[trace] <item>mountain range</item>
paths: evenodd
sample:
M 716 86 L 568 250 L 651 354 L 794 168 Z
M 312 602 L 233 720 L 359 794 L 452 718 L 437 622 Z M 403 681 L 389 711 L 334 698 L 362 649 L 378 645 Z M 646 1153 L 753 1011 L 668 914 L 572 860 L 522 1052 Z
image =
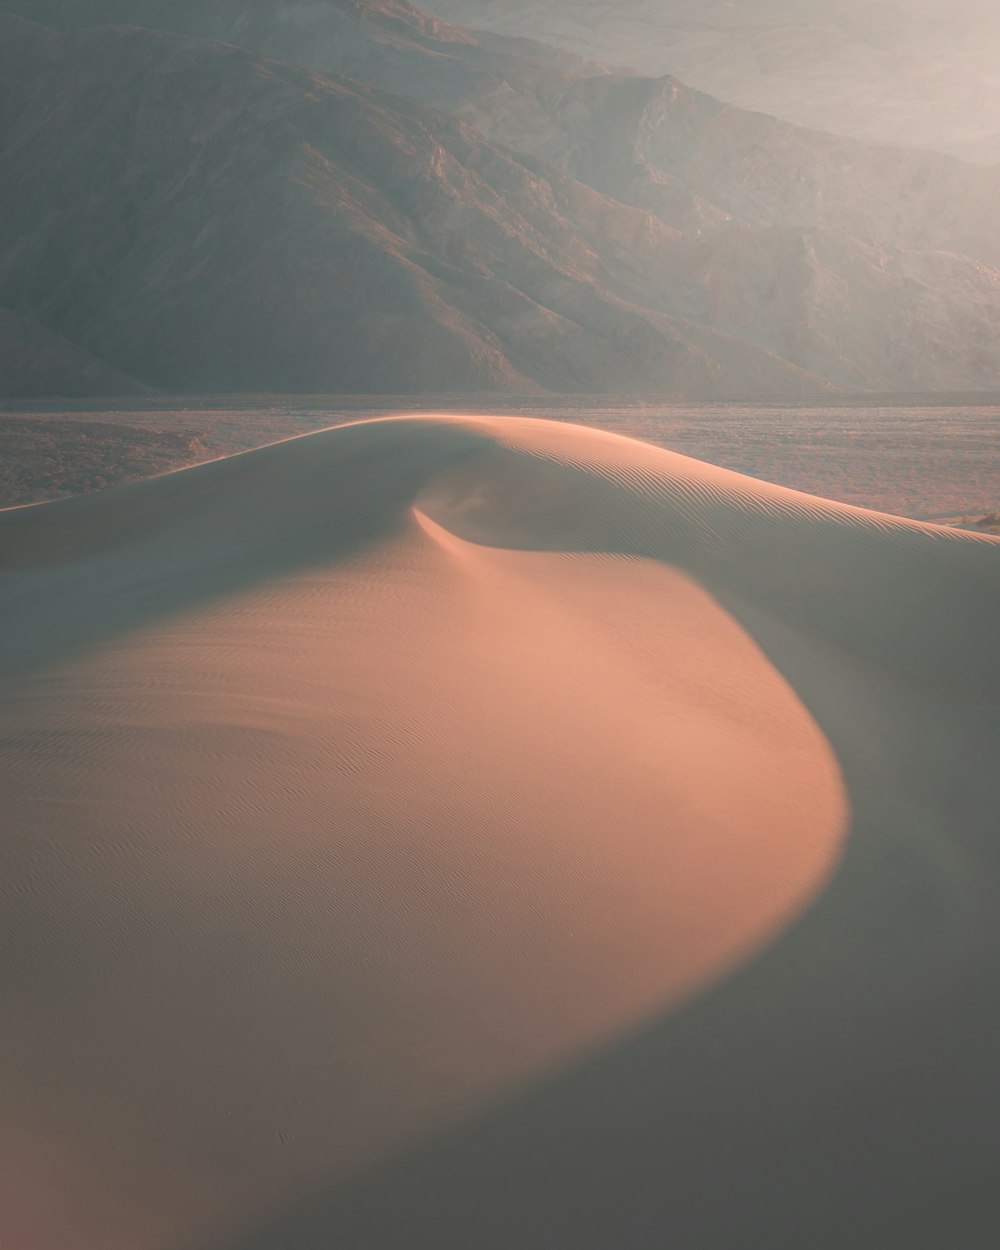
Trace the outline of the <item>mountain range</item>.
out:
M 517 31 L 560 47 L 622 63 L 654 75 L 668 72 L 725 100 L 794 122 L 872 141 L 926 147 L 985 163 L 1000 161 L 1000 82 L 994 69 L 1000 37 L 1000 8 L 991 0 L 753 0 L 752 4 L 720 0 L 621 0 L 613 5 L 597 0 L 427 0 L 432 11 L 453 20 L 498 31 Z
M 100 365 L 90 388 L 150 386 L 178 392 L 653 392 L 681 397 L 748 395 L 794 397 L 838 390 L 986 390 L 1000 385 L 1000 171 L 913 149 L 881 147 L 813 131 L 721 103 L 672 79 L 619 71 L 525 40 L 465 30 L 391 0 L 132 0 L 6 0 L 0 30 L 0 306 Z M 0 337 L 0 392 L 27 393 L 20 340 Z M 52 388 L 72 394 L 54 368 Z

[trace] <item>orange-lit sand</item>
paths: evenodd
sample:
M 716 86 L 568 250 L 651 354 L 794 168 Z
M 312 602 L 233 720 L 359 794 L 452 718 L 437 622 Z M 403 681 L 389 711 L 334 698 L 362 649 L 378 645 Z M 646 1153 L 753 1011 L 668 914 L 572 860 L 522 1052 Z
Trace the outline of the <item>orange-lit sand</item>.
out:
M 4 875 L 0 884 L 6 1025 L 0 1041 L 2 1149 L 22 1162 L 1 1179 L 2 1205 L 26 1250 L 160 1250 L 248 1225 L 318 1181 L 350 1175 L 577 1062 L 731 974 L 770 946 L 825 888 L 867 789 L 847 793 L 836 746 L 782 668 L 808 669 L 834 709 L 845 684 L 867 675 L 944 699 L 973 699 L 1000 601 L 1000 544 L 823 503 L 611 435 L 543 421 L 433 417 L 364 422 L 101 494 L 0 514 Z M 874 777 L 873 788 L 911 785 L 903 774 Z

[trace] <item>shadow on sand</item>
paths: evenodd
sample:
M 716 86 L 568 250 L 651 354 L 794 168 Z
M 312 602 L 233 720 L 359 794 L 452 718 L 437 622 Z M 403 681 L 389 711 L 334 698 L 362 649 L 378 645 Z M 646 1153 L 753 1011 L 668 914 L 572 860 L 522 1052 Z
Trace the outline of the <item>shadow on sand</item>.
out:
M 264 1225 L 204 1250 L 827 1250 L 985 1250 L 995 1235 L 994 1186 L 1000 1104 L 1000 1006 L 994 988 L 1000 953 L 1000 870 L 997 690 L 1000 658 L 991 674 L 976 669 L 971 644 L 996 624 L 978 616 L 998 603 L 995 551 L 970 558 L 978 570 L 993 569 L 953 622 L 940 606 L 953 573 L 917 530 L 887 536 L 883 558 L 868 563 L 863 541 L 823 594 L 801 602 L 758 562 L 742 571 L 742 537 L 734 528 L 721 557 L 688 510 L 669 539 L 597 531 L 574 542 L 552 532 L 538 549 L 618 552 L 670 560 L 696 577 L 753 637 L 798 694 L 834 747 L 854 810 L 851 836 L 837 876 L 806 916 L 755 962 L 682 1010 L 482 1116 L 356 1177 L 301 1198 Z M 8 671 L 22 673 L 275 575 L 348 555 L 400 522 L 433 469 L 462 457 L 510 458 L 473 430 L 441 440 L 418 422 L 393 432 L 392 509 L 368 497 L 362 469 L 373 449 L 371 436 L 338 430 L 342 458 L 358 447 L 357 475 L 324 513 L 316 513 L 326 467 L 303 440 L 116 492 L 91 533 L 74 533 L 89 500 L 4 515 L 0 551 L 31 564 L 12 592 L 22 625 L 8 652 Z M 826 546 L 855 541 L 835 519 L 805 516 L 794 524 L 814 530 L 798 557 L 814 560 L 813 581 L 822 584 Z M 294 471 L 302 504 L 276 533 L 267 505 L 269 482 Z M 474 541 L 490 541 L 490 517 L 419 501 L 437 520 Z M 589 516 L 606 516 L 604 494 L 621 488 L 562 464 Z M 104 578 L 105 591 L 82 616 L 59 616 L 76 598 L 76 582 Z M 928 584 L 884 577 L 897 556 L 928 562 Z M 894 648 L 883 623 L 902 612 L 913 623 Z M 788 556 L 779 544 L 788 517 L 774 518 L 774 569 Z M 533 465 L 539 498 L 551 498 L 548 465 Z M 232 490 L 253 501 L 233 530 Z M 839 630 L 825 627 L 829 608 L 846 599 Z M 148 552 L 150 576 L 136 578 L 135 551 Z M 931 624 L 918 615 L 933 601 L 940 605 Z M 506 545 L 533 545 L 508 531 Z

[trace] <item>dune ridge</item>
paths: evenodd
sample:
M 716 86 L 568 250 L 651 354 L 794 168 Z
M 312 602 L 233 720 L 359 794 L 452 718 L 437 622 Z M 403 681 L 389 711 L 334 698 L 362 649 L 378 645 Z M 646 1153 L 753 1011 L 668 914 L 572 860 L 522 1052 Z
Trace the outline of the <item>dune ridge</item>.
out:
M 4 1000 L 15 1027 L 0 1045 L 0 1099 L 9 1109 L 5 1147 L 23 1161 L 4 1198 L 24 1244 L 66 1248 L 180 1245 L 251 1226 L 321 1182 L 339 1183 L 574 1066 L 656 1019 L 782 952 L 858 835 L 910 840 L 922 872 L 956 863 L 954 821 L 997 809 L 988 745 L 996 740 L 995 623 L 1000 602 L 1000 545 L 994 540 L 834 505 L 599 431 L 530 419 L 428 416 L 365 421 L 88 496 L 0 512 L 1 731 L 9 866 L 2 885 Z M 942 870 L 935 928 L 953 954 L 971 939 L 966 873 Z M 46 1134 L 62 1143 L 61 1192 L 41 1216 L 29 1195 L 48 1189 Z M 946 973 L 920 956 L 920 972 L 897 977 L 909 1007 Z M 898 949 L 925 948 L 908 906 L 896 905 Z M 383 1228 L 330 1244 L 396 1244 Z M 835 998 L 852 986 L 849 958 L 828 987 Z M 281 1230 L 259 1245 L 299 1245 Z

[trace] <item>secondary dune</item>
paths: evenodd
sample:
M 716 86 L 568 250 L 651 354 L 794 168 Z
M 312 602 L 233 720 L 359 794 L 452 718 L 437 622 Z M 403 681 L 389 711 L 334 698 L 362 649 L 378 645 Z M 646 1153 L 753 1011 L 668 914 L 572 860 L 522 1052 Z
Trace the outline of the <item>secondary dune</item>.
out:
M 763 969 L 796 985 L 817 982 L 867 1036 L 928 1007 L 959 965 L 993 972 L 996 920 L 986 922 L 969 856 L 999 856 L 981 834 L 1000 810 L 992 756 L 997 740 L 1000 543 L 822 502 L 599 431 L 524 419 L 421 417 L 362 422 L 92 496 L 0 513 L 3 836 L 0 1079 L 7 1240 L 37 1250 L 215 1245 L 245 1231 L 253 1245 L 654 1246 L 679 1215 L 645 1197 L 632 1235 L 572 1216 L 565 1196 L 544 1211 L 527 1169 L 495 1142 L 478 1153 L 476 1217 L 457 1199 L 421 1210 L 389 1186 L 390 1227 L 350 1196 L 379 1181 L 381 1163 L 443 1141 L 443 1162 L 424 1164 L 422 1193 L 449 1184 L 448 1142 L 606 1057 L 656 1021 L 697 1021 L 702 1002 L 723 1003 L 748 1045 L 725 1081 L 757 1086 L 787 1067 L 787 1008 L 739 989 Z M 721 1114 L 657 1087 L 645 1157 L 665 1160 L 686 1134 Z M 642 1066 L 586 1105 L 585 1125 L 554 1139 L 557 1154 L 606 1148 L 611 1109 L 641 1095 Z M 817 1064 L 841 1057 L 840 1081 L 862 1064 L 865 1050 L 803 1017 L 793 1038 Z M 694 1091 L 718 1075 L 704 1048 L 663 1048 L 656 1078 Z M 846 882 L 867 901 L 811 938 L 809 923 Z M 334 1206 L 297 1218 L 294 1205 L 319 1186 L 333 1186 Z M 606 1180 L 604 1208 L 638 1211 L 629 1185 Z M 868 974 L 884 967 L 893 994 L 872 999 Z M 505 1222 L 496 1223 L 493 1185 L 505 1191 Z M 698 1225 L 694 1187 L 680 1205 Z M 718 1098 L 739 1119 L 732 1089 Z

